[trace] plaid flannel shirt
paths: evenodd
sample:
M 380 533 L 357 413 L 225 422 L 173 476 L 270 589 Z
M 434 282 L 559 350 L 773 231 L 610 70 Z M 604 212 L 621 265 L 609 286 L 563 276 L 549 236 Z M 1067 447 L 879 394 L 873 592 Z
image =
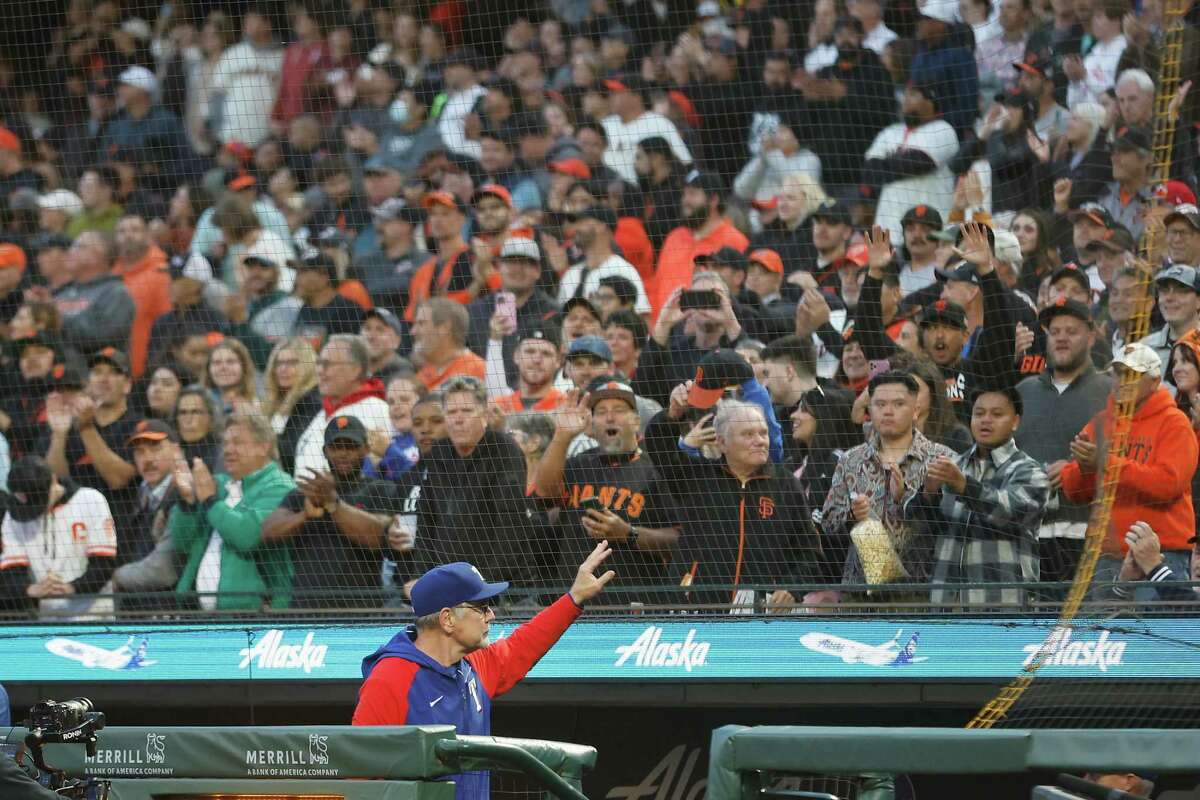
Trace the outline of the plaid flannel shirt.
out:
M 983 458 L 978 453 L 978 444 L 956 458 L 956 463 L 967 479 L 962 495 L 943 485 L 938 496 L 922 493 L 909 500 L 909 517 L 923 518 L 933 538 L 934 566 L 930 581 L 935 584 L 1037 582 L 1040 574 L 1037 534 L 1049 494 L 1048 479 L 1039 463 L 1019 449 L 1012 439 Z M 1024 590 L 1012 587 L 990 587 L 985 585 L 959 590 L 951 586 L 935 587 L 931 592 L 931 603 L 952 605 L 1017 605 L 1023 600 Z

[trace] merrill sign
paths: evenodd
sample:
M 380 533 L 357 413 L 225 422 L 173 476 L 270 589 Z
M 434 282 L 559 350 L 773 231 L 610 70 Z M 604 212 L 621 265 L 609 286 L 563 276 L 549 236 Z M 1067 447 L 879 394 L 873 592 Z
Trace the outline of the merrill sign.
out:
M 98 748 L 94 756 L 84 756 L 84 774 L 95 776 L 131 776 L 144 777 L 173 775 L 174 768 L 166 766 L 166 748 L 167 738 L 165 734 L 148 733 L 144 748 Z
M 328 751 L 328 735 L 310 734 L 307 748 L 287 749 L 249 750 L 245 752 L 246 775 L 258 777 L 337 777 L 339 769 L 326 767 L 330 762 Z

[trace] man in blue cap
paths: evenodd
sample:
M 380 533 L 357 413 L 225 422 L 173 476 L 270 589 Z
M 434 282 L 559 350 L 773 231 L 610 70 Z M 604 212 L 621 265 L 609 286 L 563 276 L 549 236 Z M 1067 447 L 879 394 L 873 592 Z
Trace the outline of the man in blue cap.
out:
M 459 735 L 491 735 L 491 701 L 517 684 L 581 614 L 584 603 L 595 597 L 616 574 L 611 569 L 598 576 L 594 573 L 611 553 L 607 540 L 598 544 L 580 566 L 569 592 L 503 639 L 493 644 L 488 643 L 489 625 L 495 617 L 492 601 L 509 587 L 508 582 L 487 583 L 477 568 L 462 561 L 432 568 L 413 584 L 410 595 L 417 621 L 362 661 L 364 678 L 353 719 L 353 725 L 395 725 L 452 724 Z M 456 784 L 456 800 L 485 800 L 489 795 L 489 776 L 485 770 L 451 776 Z

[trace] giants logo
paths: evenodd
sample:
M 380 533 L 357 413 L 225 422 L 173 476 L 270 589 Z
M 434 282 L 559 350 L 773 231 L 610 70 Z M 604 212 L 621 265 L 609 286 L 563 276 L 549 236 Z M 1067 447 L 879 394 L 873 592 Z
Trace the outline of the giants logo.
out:
M 624 487 L 605 486 L 597 487 L 591 484 L 577 485 L 571 486 L 571 492 L 569 503 L 571 508 L 579 508 L 580 502 L 597 496 L 607 509 L 619 514 L 623 513 L 629 519 L 638 519 L 644 509 L 645 498 L 643 494 Z
M 758 507 L 760 518 L 765 519 L 772 517 L 775 512 L 775 505 L 771 497 L 764 496 L 759 496 Z

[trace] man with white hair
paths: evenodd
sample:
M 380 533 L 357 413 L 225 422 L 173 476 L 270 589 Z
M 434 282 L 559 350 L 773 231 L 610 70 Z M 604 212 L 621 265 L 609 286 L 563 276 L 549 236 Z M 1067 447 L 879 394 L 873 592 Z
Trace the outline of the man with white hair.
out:
M 1128 388 L 1117 390 L 1131 392 L 1135 407 L 1124 452 L 1106 454 L 1105 440 L 1111 437 L 1114 423 L 1114 406 L 1111 401 L 1083 430 L 1070 445 L 1071 460 L 1054 462 L 1046 469 L 1053 489 L 1060 487 L 1067 498 L 1076 503 L 1091 502 L 1100 483 L 1099 475 L 1115 458 L 1121 466 L 1110 525 L 1105 537 L 1094 584 L 1099 592 L 1110 593 L 1113 579 L 1118 576 L 1130 546 L 1126 534 L 1140 521 L 1158 533 L 1164 560 L 1173 572 L 1189 575 L 1190 541 L 1196 531 L 1190 482 L 1197 466 L 1197 441 L 1187 414 L 1177 408 L 1171 395 L 1162 384 L 1163 364 L 1155 350 L 1142 343 L 1127 344 L 1113 359 L 1113 374 L 1122 384 L 1133 382 Z M 1133 593 L 1136 599 L 1154 599 L 1154 589 L 1140 588 Z
M 773 462 L 772 453 L 782 446 L 780 431 L 764 389 L 755 378 L 753 369 L 735 350 L 718 350 L 702 360 L 695 379 L 674 388 L 669 409 L 658 414 L 646 430 L 645 448 L 682 508 L 704 508 L 706 513 L 686 515 L 677 563 L 680 585 L 694 587 L 687 597 L 698 603 L 731 605 L 733 613 L 750 613 L 756 606 L 785 607 L 800 603 L 805 593 L 828 579 L 825 557 L 799 480 Z M 766 399 L 761 403 L 722 397 L 735 386 L 746 399 Z M 740 588 L 741 584 L 773 587 L 768 594 Z M 680 436 L 686 433 L 682 446 L 701 448 L 696 458 L 681 448 Z M 697 587 L 733 584 L 733 591 Z

